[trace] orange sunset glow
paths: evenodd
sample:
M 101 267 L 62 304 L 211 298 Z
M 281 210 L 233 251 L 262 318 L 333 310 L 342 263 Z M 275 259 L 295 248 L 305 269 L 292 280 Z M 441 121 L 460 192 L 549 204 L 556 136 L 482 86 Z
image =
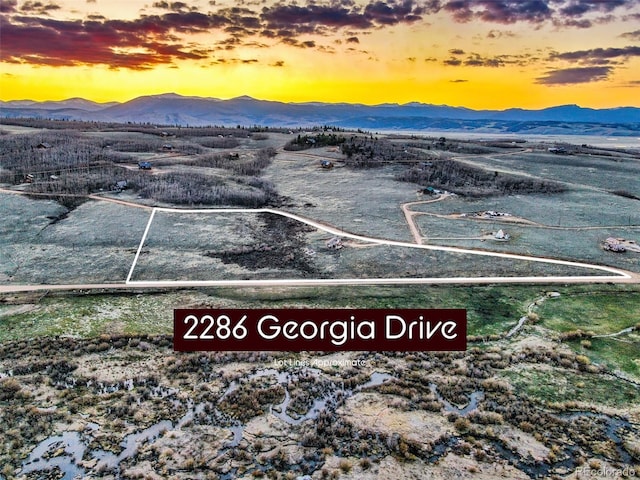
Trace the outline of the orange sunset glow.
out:
M 16 0 L 0 0 L 0 100 L 59 100 L 76 96 L 100 102 L 124 101 L 143 95 L 173 92 L 183 95 L 224 98 L 246 95 L 261 99 L 295 102 L 316 101 L 372 104 L 418 102 L 462 106 L 477 109 L 540 108 L 567 103 L 596 108 L 640 105 L 640 2 L 636 0 L 334 0 L 196 1 Z

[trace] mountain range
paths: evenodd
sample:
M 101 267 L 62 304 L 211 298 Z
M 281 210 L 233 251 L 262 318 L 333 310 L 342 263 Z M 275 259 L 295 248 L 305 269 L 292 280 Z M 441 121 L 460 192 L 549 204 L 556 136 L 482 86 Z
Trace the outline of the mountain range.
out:
M 213 98 L 183 96 L 170 93 L 160 95 L 142 96 L 126 102 L 98 103 L 79 98 L 56 101 L 39 102 L 28 100 L 0 101 L 0 118 L 25 117 L 124 123 L 128 122 L 164 125 L 197 126 L 221 125 L 270 126 L 290 127 L 324 125 L 375 130 L 455 130 L 479 132 L 632 135 L 640 135 L 640 108 L 628 107 L 605 109 L 592 109 L 570 104 L 537 110 L 514 109 L 500 110 L 475 110 L 467 108 L 419 103 L 370 105 L 343 103 L 288 103 L 260 100 L 245 96 L 224 100 Z

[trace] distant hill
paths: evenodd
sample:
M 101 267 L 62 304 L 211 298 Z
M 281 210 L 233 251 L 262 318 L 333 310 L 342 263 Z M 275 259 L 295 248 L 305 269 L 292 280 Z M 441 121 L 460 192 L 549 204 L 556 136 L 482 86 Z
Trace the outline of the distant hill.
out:
M 582 108 L 576 105 L 566 105 L 537 110 L 511 109 L 502 111 L 482 110 L 419 103 L 367 105 L 340 103 L 287 103 L 254 99 L 246 96 L 225 100 L 201 97 L 188 97 L 172 93 L 139 97 L 123 103 L 97 103 L 79 98 L 58 101 L 36 102 L 27 100 L 0 102 L 0 117 L 26 117 L 114 122 L 127 122 L 190 126 L 227 125 L 295 127 L 317 125 L 332 125 L 344 127 L 374 129 L 417 130 L 423 129 L 515 133 L 541 133 L 625 135 L 640 135 L 640 108 L 626 107 L 607 109 Z

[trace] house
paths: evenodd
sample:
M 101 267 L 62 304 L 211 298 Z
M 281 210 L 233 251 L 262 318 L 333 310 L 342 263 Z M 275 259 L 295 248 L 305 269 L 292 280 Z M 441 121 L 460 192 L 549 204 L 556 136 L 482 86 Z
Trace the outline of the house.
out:
M 326 247 L 331 250 L 338 250 L 343 248 L 342 239 L 339 237 L 333 237 L 326 242 Z
M 321 167 L 325 169 L 330 169 L 334 167 L 334 163 L 328 160 L 323 160 L 321 163 Z
M 162 148 L 163 151 L 171 151 L 175 148 L 170 144 L 163 144 L 161 148 Z
M 27 183 L 33 183 L 33 182 L 35 178 L 33 174 L 26 174 L 24 178 L 24 182 Z
M 125 180 L 124 180 L 116 182 L 112 187 L 112 190 L 116 192 L 121 192 L 121 191 L 126 189 L 128 184 L 129 183 Z
M 439 195 L 443 193 L 442 191 L 433 187 L 430 186 L 425 188 L 418 190 L 418 194 L 427 195 Z
M 503 229 L 501 229 L 496 232 L 493 235 L 496 240 L 502 240 L 506 241 L 510 239 L 510 235 L 502 230 Z
M 567 152 L 568 151 L 564 148 L 554 147 L 550 147 L 549 149 L 548 147 L 548 152 L 556 154 L 566 154 Z
M 148 170 L 149 170 L 152 168 L 152 164 L 151 163 L 146 161 L 141 161 L 143 162 L 139 162 L 138 165 L 139 169 Z
M 613 237 L 608 237 L 603 244 L 603 249 L 609 251 L 613 252 L 620 253 L 626 252 L 626 247 L 622 244 L 621 240 Z

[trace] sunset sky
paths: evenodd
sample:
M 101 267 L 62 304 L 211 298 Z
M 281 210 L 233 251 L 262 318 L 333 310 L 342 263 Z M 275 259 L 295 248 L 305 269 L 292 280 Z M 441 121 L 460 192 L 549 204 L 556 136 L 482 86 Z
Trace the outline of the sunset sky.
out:
M 476 108 L 541 108 L 569 103 L 598 108 L 640 105 L 640 0 L 249 0 L 234 2 L 224 0 L 168 1 L 108 0 L 0 0 L 0 100 L 59 100 L 77 96 L 100 102 L 129 100 L 137 96 L 173 92 L 183 95 L 225 98 L 247 95 L 261 99 L 299 102 L 308 101 L 363 103 L 367 104 L 419 102 Z

